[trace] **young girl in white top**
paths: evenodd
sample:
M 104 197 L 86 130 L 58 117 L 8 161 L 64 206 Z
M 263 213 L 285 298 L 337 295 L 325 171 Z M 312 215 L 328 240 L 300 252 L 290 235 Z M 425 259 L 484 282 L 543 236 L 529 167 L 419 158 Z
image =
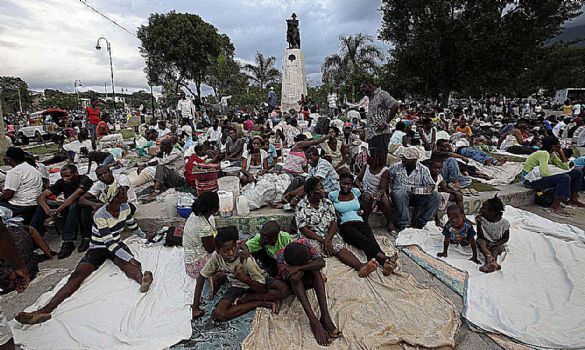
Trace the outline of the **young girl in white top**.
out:
M 507 219 L 503 218 L 504 206 L 503 202 L 496 196 L 493 198 L 485 201 L 480 209 L 480 213 L 476 216 L 475 220 L 477 225 L 477 244 L 481 253 L 483 254 L 486 260 L 484 265 L 479 268 L 482 272 L 489 273 L 502 268 L 497 262 L 497 257 L 506 250 L 506 246 L 510 235 L 510 224 Z

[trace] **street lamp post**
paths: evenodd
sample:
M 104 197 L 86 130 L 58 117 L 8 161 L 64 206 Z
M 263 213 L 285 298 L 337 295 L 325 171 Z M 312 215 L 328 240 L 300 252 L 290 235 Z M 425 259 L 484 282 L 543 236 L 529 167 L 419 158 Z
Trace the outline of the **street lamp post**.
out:
M 79 94 L 78 87 L 82 86 L 82 82 L 79 80 L 75 80 L 74 85 L 74 89 L 77 96 L 78 104 L 78 105 L 81 110 L 81 103 Z
M 100 37 L 97 41 L 96 46 L 96 50 L 101 50 L 100 41 L 103 40 L 106 42 L 106 47 L 109 55 L 109 59 L 111 72 L 112 91 L 113 103 L 113 107 L 114 115 L 115 117 L 116 107 L 116 102 L 115 97 L 116 99 L 115 90 L 114 80 L 113 63 L 112 65 L 111 47 L 110 42 L 104 37 Z

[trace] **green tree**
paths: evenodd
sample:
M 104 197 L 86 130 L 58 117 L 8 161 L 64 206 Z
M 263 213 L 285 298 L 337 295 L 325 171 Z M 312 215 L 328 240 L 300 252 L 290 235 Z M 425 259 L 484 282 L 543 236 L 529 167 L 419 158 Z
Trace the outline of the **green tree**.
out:
M 138 36 L 141 41 L 140 51 L 146 62 L 145 73 L 150 84 L 156 86 L 164 85 L 168 86 L 173 85 L 175 95 L 181 86 L 192 93 L 189 87 L 189 82 L 193 82 L 196 87 L 196 94 L 201 98 L 201 85 L 204 81 L 209 68 L 221 53 L 233 54 L 234 48 L 227 36 L 219 33 L 216 27 L 206 22 L 198 15 L 172 11 L 166 14 L 151 14 L 147 25 L 142 25 L 138 30 Z
M 3 113 L 15 113 L 20 112 L 20 104 L 22 104 L 22 109 L 24 113 L 31 108 L 32 100 L 28 90 L 28 84 L 19 77 L 14 77 L 2 76 L 0 79 L 0 90 L 2 90 L 2 99 L 0 103 L 3 103 Z M 19 96 L 19 91 L 20 93 L 20 99 Z
M 205 81 L 214 91 L 215 96 L 218 98 L 224 95 L 228 95 L 229 90 L 239 84 L 245 83 L 245 76 L 240 72 L 241 68 L 238 62 L 236 62 L 233 58 L 221 53 L 210 67 Z
M 546 42 L 560 32 L 562 23 L 579 15 L 583 1 L 561 0 L 543 0 L 539 1 L 521 0 L 441 0 L 432 2 L 420 0 L 382 0 L 382 27 L 379 37 L 392 43 L 391 57 L 384 74 L 386 88 L 400 95 L 410 94 L 429 97 L 442 97 L 444 102 L 451 91 L 474 96 L 497 93 L 516 94 L 515 80 L 529 67 L 534 57 L 542 50 L 547 50 Z
M 247 64 L 242 67 L 242 69 L 247 78 L 254 84 L 259 86 L 262 89 L 266 88 L 269 84 L 278 82 L 280 78 L 280 73 L 275 67 L 276 58 L 274 56 L 266 57 L 261 53 L 257 51 L 255 55 L 254 64 Z
M 67 110 L 73 109 L 77 109 L 78 105 L 77 94 L 71 94 L 67 93 L 57 90 L 49 89 L 45 89 L 44 92 L 45 96 L 45 100 L 40 103 L 42 108 L 59 108 Z
M 329 86 L 338 87 L 344 84 L 350 87 L 353 94 L 356 87 L 365 76 L 376 74 L 379 72 L 380 62 L 384 57 L 382 51 L 373 44 L 373 37 L 360 33 L 355 35 L 339 36 L 340 46 L 339 52 L 326 57 L 321 67 L 322 74 L 322 81 Z

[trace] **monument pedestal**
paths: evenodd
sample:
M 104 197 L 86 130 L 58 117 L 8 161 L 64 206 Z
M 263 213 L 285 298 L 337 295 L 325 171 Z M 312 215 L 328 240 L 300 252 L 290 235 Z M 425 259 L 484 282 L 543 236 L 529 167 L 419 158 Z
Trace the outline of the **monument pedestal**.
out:
M 281 111 L 287 111 L 293 107 L 296 111 L 300 111 L 300 105 L 301 95 L 307 96 L 307 82 L 304 61 L 304 55 L 300 49 L 284 49 L 282 86 L 281 107 Z

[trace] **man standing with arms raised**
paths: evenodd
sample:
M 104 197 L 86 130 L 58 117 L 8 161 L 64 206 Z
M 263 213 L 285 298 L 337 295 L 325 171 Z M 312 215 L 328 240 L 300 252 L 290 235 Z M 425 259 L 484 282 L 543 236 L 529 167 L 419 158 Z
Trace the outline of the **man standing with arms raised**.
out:
M 366 139 L 370 149 L 376 149 L 384 152 L 384 160 L 387 155 L 389 142 L 391 134 L 389 123 L 396 115 L 399 109 L 400 105 L 389 93 L 383 90 L 370 80 L 362 83 L 361 88 L 362 92 L 369 96 L 369 102 L 367 115 L 366 134 Z

